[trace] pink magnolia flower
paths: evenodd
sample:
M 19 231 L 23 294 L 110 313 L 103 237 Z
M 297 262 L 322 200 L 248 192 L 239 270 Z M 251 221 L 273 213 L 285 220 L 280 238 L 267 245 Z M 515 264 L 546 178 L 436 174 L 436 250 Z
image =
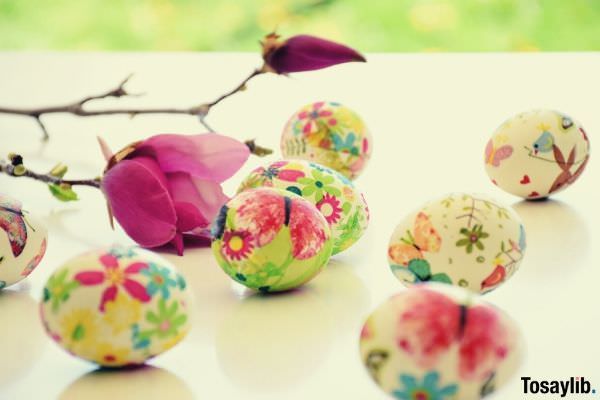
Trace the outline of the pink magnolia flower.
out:
M 364 62 L 367 60 L 362 55 L 352 48 L 331 41 L 308 35 L 299 35 L 291 37 L 283 41 L 279 41 L 279 35 L 273 33 L 267 36 L 262 44 L 263 48 L 263 58 L 267 69 L 279 74 L 316 70 L 343 63 L 358 61 L 359 62 Z
M 132 279 L 133 275 L 137 274 L 142 270 L 148 268 L 148 264 L 139 262 L 132 263 L 123 269 L 120 268 L 118 258 L 111 254 L 106 254 L 100 257 L 100 261 L 105 270 L 90 270 L 77 273 L 73 278 L 82 285 L 89 286 L 104 284 L 109 285 L 103 292 L 99 309 L 104 313 L 105 304 L 110 301 L 114 301 L 117 296 L 120 287 L 124 289 L 130 296 L 137 299 L 141 302 L 148 302 L 152 299 L 142 284 Z
M 194 135 L 163 134 L 132 144 L 114 155 L 110 154 L 105 145 L 101 142 L 108 161 L 101 187 L 107 199 L 110 212 L 130 237 L 143 247 L 156 247 L 172 243 L 181 256 L 184 250 L 183 233 L 207 237 L 210 223 L 228 198 L 222 191 L 221 183 L 239 170 L 250 154 L 248 147 L 243 143 L 231 138 L 214 133 Z

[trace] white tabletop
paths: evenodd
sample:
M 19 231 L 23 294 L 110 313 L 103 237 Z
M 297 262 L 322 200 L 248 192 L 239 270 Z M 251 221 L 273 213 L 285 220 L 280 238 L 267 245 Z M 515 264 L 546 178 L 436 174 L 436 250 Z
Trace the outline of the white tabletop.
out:
M 37 306 L 43 285 L 53 269 L 72 256 L 92 247 L 131 242 L 121 231 L 111 232 L 100 192 L 85 188 L 79 189 L 80 202 L 64 204 L 53 199 L 42 183 L 0 176 L 0 190 L 23 201 L 46 222 L 51 233 L 47 255 L 38 269 L 12 294 L 0 297 L 0 399 L 187 399 L 385 399 L 364 370 L 358 354 L 358 334 L 365 316 L 388 296 L 405 288 L 390 273 L 385 255 L 389 237 L 400 218 L 430 199 L 452 191 L 481 192 L 515 206 L 528 228 L 529 248 L 519 273 L 485 299 L 504 309 L 520 324 L 527 344 L 527 356 L 518 374 L 492 399 L 523 399 L 520 375 L 555 380 L 583 375 L 600 389 L 600 309 L 598 305 L 600 216 L 600 170 L 594 156 L 580 180 L 552 201 L 528 203 L 502 192 L 488 182 L 482 163 L 484 146 L 494 129 L 507 117 L 530 108 L 546 107 L 560 110 L 583 122 L 593 145 L 600 128 L 598 106 L 600 53 L 571 54 L 458 54 L 370 55 L 368 64 L 350 64 L 288 78 L 272 75 L 259 77 L 243 92 L 215 107 L 208 120 L 215 130 L 241 139 L 256 138 L 259 143 L 277 149 L 281 130 L 288 117 L 302 104 L 321 99 L 336 100 L 353 108 L 363 116 L 374 135 L 374 153 L 365 173 L 357 181 L 369 203 L 373 218 L 366 234 L 353 248 L 333 258 L 329 267 L 300 294 L 260 298 L 247 296 L 219 269 L 208 249 L 188 249 L 183 257 L 165 254 L 187 278 L 196 298 L 193 330 L 184 342 L 150 362 L 153 368 L 123 373 L 93 373 L 95 366 L 71 357 L 46 338 L 38 319 Z M 148 92 L 141 98 L 99 101 L 94 107 L 125 105 L 156 106 L 188 106 L 204 102 L 231 88 L 260 62 L 255 54 L 119 53 L 1 53 L 0 58 L 0 105 L 41 106 L 72 100 L 111 88 L 130 72 L 136 72 L 128 87 L 133 92 Z M 0 153 L 20 152 L 30 167 L 47 171 L 57 160 L 69 164 L 72 178 L 98 176 L 104 166 L 95 138 L 101 134 L 115 150 L 134 140 L 163 132 L 191 133 L 204 131 L 195 118 L 183 116 L 119 116 L 84 118 L 65 115 L 49 116 L 44 120 L 53 138 L 42 145 L 37 125 L 27 118 L 0 115 Z M 230 194 L 248 170 L 279 156 L 252 160 L 225 185 Z

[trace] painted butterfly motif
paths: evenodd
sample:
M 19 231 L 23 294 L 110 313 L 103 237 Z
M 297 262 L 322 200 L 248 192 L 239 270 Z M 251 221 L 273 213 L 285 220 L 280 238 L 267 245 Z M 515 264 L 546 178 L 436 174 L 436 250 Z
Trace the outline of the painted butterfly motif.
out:
M 463 304 L 458 304 L 452 299 L 443 294 L 424 288 L 419 288 L 408 294 L 408 308 L 398 316 L 396 330 L 396 343 L 399 349 L 410 355 L 419 367 L 427 369 L 434 367 L 440 358 L 445 355 L 452 347 L 457 346 L 458 363 L 457 368 L 460 378 L 468 381 L 488 379 L 507 356 L 511 346 L 509 333 L 494 310 L 482 305 L 467 306 Z
M 0 226 L 6 233 L 11 246 L 11 249 L 14 257 L 18 257 L 24 250 L 27 239 L 27 229 L 23 213 L 21 209 L 21 204 L 6 197 L 0 195 Z
M 511 156 L 513 152 L 513 147 L 509 145 L 505 145 L 498 147 L 494 146 L 493 140 L 490 139 L 486 146 L 485 152 L 486 164 L 492 165 L 496 167 L 500 166 L 501 161 L 505 160 Z
M 389 247 L 388 252 L 390 260 L 399 265 L 408 266 L 411 260 L 418 259 L 424 259 L 423 252 L 428 252 L 437 253 L 440 249 L 442 240 L 439 234 L 432 224 L 428 216 L 423 212 L 419 212 L 416 217 L 412 234 L 408 229 L 407 236 L 400 239 L 401 243 L 394 244 Z

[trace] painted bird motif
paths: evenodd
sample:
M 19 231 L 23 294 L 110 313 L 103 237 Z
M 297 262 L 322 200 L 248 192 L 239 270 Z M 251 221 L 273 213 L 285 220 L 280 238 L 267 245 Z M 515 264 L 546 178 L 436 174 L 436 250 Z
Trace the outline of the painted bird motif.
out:
M 546 153 L 553 151 L 553 147 L 555 142 L 552 134 L 548 131 L 544 131 L 533 144 L 534 153 L 537 154 L 539 153 L 537 152 Z

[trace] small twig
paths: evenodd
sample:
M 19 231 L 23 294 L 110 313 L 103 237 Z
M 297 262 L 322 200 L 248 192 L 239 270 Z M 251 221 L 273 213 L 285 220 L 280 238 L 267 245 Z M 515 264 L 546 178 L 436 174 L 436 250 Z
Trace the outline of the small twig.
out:
M 213 101 L 206 104 L 208 110 L 219 103 L 225 99 L 238 92 L 245 90 L 248 82 L 255 77 L 266 72 L 265 68 L 257 68 L 237 86 L 232 90 L 222 95 Z
M 90 179 L 72 180 L 63 179 L 49 174 L 42 174 L 34 172 L 28 169 L 21 173 L 17 173 L 14 166 L 0 159 L 0 172 L 16 178 L 25 177 L 29 178 L 50 184 L 76 186 L 89 186 L 91 187 L 100 188 L 101 179 L 99 178 Z
M 232 90 L 220 96 L 212 102 L 186 108 L 121 108 L 98 110 L 89 110 L 84 107 L 92 101 L 108 98 L 115 98 L 137 96 L 128 92 L 125 87 L 132 75 L 122 80 L 118 86 L 112 89 L 97 95 L 88 96 L 74 102 L 56 106 L 33 108 L 26 109 L 22 108 L 0 107 L 0 114 L 9 114 L 25 116 L 35 119 L 42 131 L 44 140 L 49 138 L 48 130 L 42 121 L 41 117 L 48 114 L 65 113 L 83 117 L 126 114 L 132 117 L 142 114 L 176 114 L 197 116 L 200 123 L 210 131 L 215 131 L 206 123 L 205 119 L 211 108 L 232 95 L 245 89 L 248 82 L 256 76 L 267 72 L 264 68 L 254 70 L 237 86 Z

